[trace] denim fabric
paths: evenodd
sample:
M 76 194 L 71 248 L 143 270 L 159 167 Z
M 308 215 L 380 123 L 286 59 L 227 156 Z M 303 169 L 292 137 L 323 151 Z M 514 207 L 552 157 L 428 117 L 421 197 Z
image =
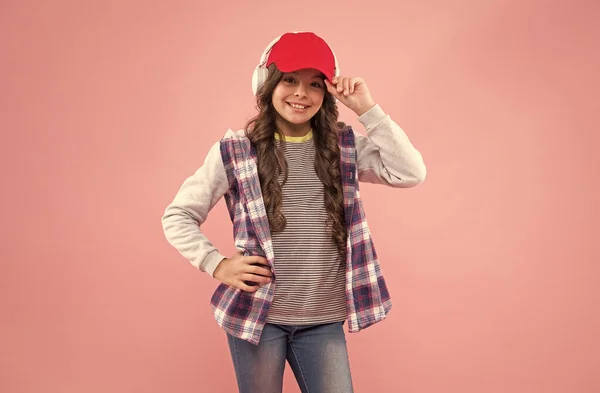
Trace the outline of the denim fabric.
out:
M 240 393 L 281 393 L 286 359 L 290 364 L 302 393 L 353 393 L 353 389 L 343 322 L 302 326 L 266 324 L 258 346 L 226 333 Z

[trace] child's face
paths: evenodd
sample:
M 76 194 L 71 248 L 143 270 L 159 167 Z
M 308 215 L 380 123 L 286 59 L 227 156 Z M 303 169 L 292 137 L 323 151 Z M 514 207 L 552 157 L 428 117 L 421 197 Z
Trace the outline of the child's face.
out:
M 325 87 L 323 74 L 316 70 L 310 69 L 303 69 L 295 72 L 285 73 L 279 83 L 274 90 L 272 97 L 273 104 L 277 112 L 282 119 L 294 125 L 300 125 L 311 122 L 309 121 L 319 110 L 323 102 L 326 87 Z

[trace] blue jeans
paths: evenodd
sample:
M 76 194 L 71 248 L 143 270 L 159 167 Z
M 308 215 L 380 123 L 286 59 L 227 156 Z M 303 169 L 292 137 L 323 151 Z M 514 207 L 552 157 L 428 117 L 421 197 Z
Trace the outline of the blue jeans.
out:
M 240 393 L 281 393 L 286 359 L 291 366 L 302 393 L 352 393 L 353 389 L 343 322 L 316 325 L 295 326 L 268 324 L 264 327 L 259 344 L 255 345 L 227 334 L 230 349 Z

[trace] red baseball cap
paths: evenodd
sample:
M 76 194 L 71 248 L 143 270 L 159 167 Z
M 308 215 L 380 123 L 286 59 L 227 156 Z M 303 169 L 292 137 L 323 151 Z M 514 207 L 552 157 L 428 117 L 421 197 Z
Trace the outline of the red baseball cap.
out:
M 291 72 L 306 68 L 310 68 L 315 69 L 323 73 L 330 83 L 335 75 L 335 58 L 333 52 L 325 41 L 313 33 L 309 32 L 301 32 L 297 33 L 284 33 L 272 48 L 265 66 L 266 67 L 274 63 L 281 72 Z

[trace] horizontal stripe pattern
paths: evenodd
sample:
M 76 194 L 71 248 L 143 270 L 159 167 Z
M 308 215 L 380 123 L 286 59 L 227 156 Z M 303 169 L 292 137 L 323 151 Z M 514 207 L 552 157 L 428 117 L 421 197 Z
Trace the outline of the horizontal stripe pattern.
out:
M 331 230 L 326 226 L 327 213 L 324 203 L 324 187 L 317 175 L 314 166 L 316 149 L 312 138 L 303 142 L 285 142 L 285 156 L 288 166 L 288 178 L 283 187 L 283 198 L 282 211 L 286 218 L 286 228 L 281 232 L 272 234 L 276 280 L 274 298 L 267 317 L 269 323 L 301 325 L 343 321 L 347 318 L 345 284 L 346 266 L 339 256 L 334 242 L 331 237 Z

